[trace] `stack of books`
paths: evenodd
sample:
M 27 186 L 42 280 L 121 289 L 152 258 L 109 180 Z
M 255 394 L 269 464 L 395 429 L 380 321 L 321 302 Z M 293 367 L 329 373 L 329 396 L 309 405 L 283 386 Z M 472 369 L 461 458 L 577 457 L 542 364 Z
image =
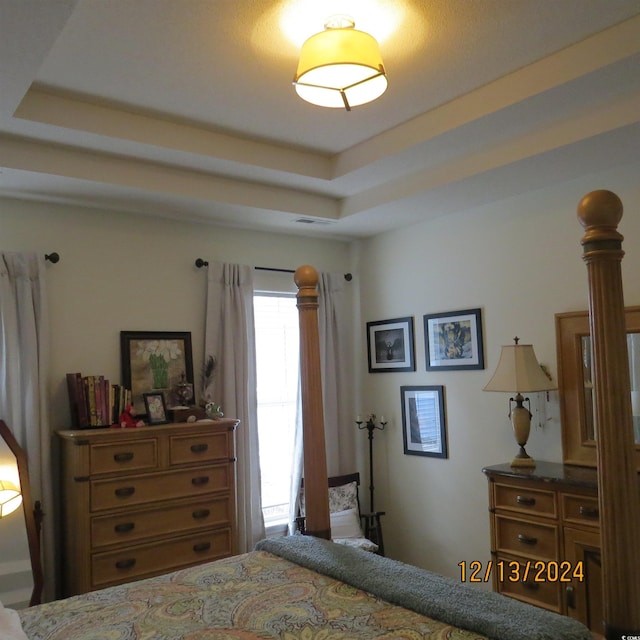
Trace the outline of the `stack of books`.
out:
M 131 391 L 120 385 L 112 384 L 103 375 L 85 376 L 79 373 L 66 373 L 72 425 L 75 428 L 81 428 L 107 426 L 118 423 L 120 415 L 131 401 Z

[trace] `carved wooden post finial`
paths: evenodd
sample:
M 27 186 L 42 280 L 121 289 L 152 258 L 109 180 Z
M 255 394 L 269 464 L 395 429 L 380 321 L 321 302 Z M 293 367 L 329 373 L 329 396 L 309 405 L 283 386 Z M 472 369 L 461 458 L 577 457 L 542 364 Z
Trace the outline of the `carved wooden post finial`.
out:
M 593 241 L 601 241 L 608 240 L 621 242 L 624 238 L 616 229 L 622 217 L 623 211 L 623 203 L 616 194 L 607 190 L 597 190 L 589 193 L 582 198 L 578 206 L 578 217 L 581 224 L 585 229 L 586 233 L 582 241 L 583 246 Z
M 298 297 L 302 295 L 310 295 L 317 297 L 316 287 L 318 282 L 318 274 L 315 268 L 310 265 L 304 265 L 297 268 L 294 274 L 294 281 L 299 290 Z

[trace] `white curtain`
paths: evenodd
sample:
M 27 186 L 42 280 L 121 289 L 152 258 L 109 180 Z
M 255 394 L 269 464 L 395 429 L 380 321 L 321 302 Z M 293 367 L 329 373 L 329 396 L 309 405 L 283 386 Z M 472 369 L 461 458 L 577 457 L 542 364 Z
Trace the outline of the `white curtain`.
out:
M 345 301 L 345 288 L 347 284 L 343 274 L 327 273 L 320 273 L 318 286 L 319 300 L 318 320 L 319 324 L 320 353 L 323 388 L 323 405 L 328 476 L 338 475 L 355 471 L 355 428 L 350 391 L 352 381 L 349 337 L 351 317 L 347 317 Z
M 8 253 L 1 253 L 0 266 L 0 418 L 4 419 L 20 445 L 27 453 L 30 482 L 33 501 L 40 500 L 45 515 L 42 532 L 43 570 L 45 579 L 44 600 L 54 598 L 54 560 L 53 505 L 51 467 L 51 438 L 49 420 L 48 384 L 49 350 L 48 316 L 44 257 L 33 253 Z
M 352 405 L 349 394 L 352 378 L 351 371 L 350 346 L 348 338 L 350 334 L 350 320 L 346 312 L 345 293 L 346 282 L 343 274 L 327 273 L 320 273 L 318 285 L 318 320 L 323 398 L 323 410 L 325 430 L 325 441 L 328 477 L 352 472 L 356 470 L 354 424 L 352 414 Z M 290 531 L 294 530 L 293 522 L 297 512 L 297 503 L 301 478 L 303 474 L 303 448 L 301 406 L 299 401 L 295 435 L 294 456 L 290 495 Z
M 236 433 L 238 523 L 239 553 L 252 550 L 256 542 L 265 536 L 265 531 L 261 505 L 261 486 L 257 418 L 255 335 L 253 303 L 253 267 L 232 264 L 210 263 L 208 268 L 205 328 L 205 360 L 212 355 L 217 362 L 212 388 L 213 400 L 222 407 L 225 417 L 240 419 Z

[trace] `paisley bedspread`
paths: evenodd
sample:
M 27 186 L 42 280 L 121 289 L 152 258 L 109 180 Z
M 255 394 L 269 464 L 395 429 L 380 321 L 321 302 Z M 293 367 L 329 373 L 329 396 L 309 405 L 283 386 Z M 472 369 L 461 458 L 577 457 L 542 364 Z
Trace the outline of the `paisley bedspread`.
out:
M 279 638 L 285 640 L 420 640 L 486 640 L 485 636 L 456 628 L 387 602 L 368 593 L 264 551 L 254 552 L 178 571 L 167 575 L 109 588 L 24 610 L 20 614 L 24 632 L 29 640 L 246 640 Z

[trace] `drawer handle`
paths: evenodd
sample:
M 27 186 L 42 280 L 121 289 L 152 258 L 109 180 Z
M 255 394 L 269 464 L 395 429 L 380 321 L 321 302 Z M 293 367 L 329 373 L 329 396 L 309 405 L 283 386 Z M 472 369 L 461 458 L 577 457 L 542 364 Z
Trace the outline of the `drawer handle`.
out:
M 209 509 L 201 509 L 192 512 L 192 517 L 195 519 L 202 519 L 207 517 L 211 514 Z
M 126 462 L 131 461 L 134 457 L 134 453 L 132 452 L 125 452 L 123 453 L 116 453 L 113 457 L 115 462 Z
M 208 449 L 208 444 L 206 443 L 202 443 L 198 444 L 195 444 L 191 446 L 191 451 L 195 453 L 199 453 L 206 452 Z
M 115 495 L 118 497 L 127 497 L 133 495 L 135 492 L 135 487 L 123 487 L 115 490 Z
M 209 550 L 211 546 L 211 542 L 204 542 L 202 543 L 197 543 L 193 545 L 193 551 L 196 552 L 203 552 Z
M 516 502 L 519 504 L 527 506 L 533 506 L 537 503 L 535 498 L 518 495 L 516 498 Z
M 539 589 L 540 588 L 540 584 L 539 583 L 531 582 L 522 582 L 523 587 L 531 591 L 535 591 Z
M 599 518 L 599 510 L 597 507 L 593 507 L 581 505 L 579 508 L 579 515 L 590 518 Z
M 533 545 L 537 544 L 537 538 L 524 535 L 525 534 L 518 534 L 518 539 L 520 543 L 533 546 Z
M 114 566 L 118 569 L 129 569 L 134 567 L 136 563 L 136 559 L 134 558 L 129 558 L 129 559 L 117 561 Z
M 131 522 L 128 522 L 124 523 L 116 524 L 114 527 L 115 532 L 120 533 L 126 533 L 132 531 L 135 527 L 135 523 Z
M 192 478 L 192 484 L 196 486 L 204 485 L 208 483 L 209 481 L 209 477 L 207 476 L 199 476 L 201 477 L 196 477 Z

